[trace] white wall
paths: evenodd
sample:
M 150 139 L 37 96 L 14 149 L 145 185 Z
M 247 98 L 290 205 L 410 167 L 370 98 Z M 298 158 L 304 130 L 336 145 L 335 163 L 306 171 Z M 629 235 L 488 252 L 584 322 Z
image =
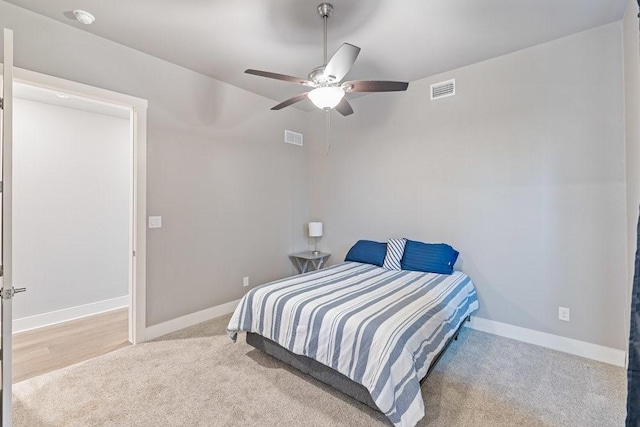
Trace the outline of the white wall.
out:
M 457 268 L 467 272 L 477 285 L 480 304 L 479 317 L 619 349 L 626 349 L 624 313 L 627 287 L 627 242 L 622 54 L 620 23 L 616 23 L 412 83 L 406 93 L 372 95 L 353 100 L 354 116 L 332 116 L 332 146 L 329 156 L 324 155 L 324 122 L 309 116 L 309 126 L 313 128 L 310 160 L 311 217 L 324 222 L 325 232 L 320 248 L 333 252 L 332 263 L 341 261 L 349 247 L 360 238 L 384 241 L 393 236 L 433 242 L 448 242 L 461 252 Z M 457 96 L 430 102 L 429 84 L 456 77 Z M 558 305 L 571 308 L 571 323 L 558 321 Z
M 15 98 L 14 103 L 14 212 L 13 220 L 14 278 L 16 284 L 28 287 L 28 292 L 15 299 L 14 318 L 18 319 L 128 295 L 128 266 L 131 171 L 130 120 Z
M 295 273 L 288 254 L 305 246 L 304 225 L 308 220 L 306 148 L 282 143 L 284 128 L 305 133 L 305 113 L 292 108 L 276 112 L 270 111 L 273 101 L 64 24 L 0 1 L 0 27 L 14 29 L 15 66 L 142 98 L 148 100 L 147 153 L 147 214 L 163 216 L 163 229 L 147 230 L 147 327 L 240 298 L 248 290 L 242 286 L 242 278 L 249 275 L 251 286 Z

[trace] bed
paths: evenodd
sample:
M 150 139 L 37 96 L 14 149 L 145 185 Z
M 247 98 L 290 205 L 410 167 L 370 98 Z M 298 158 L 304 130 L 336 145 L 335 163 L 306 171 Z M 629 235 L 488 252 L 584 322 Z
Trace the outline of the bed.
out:
M 478 307 L 475 288 L 468 276 L 458 271 L 447 274 L 389 270 L 376 265 L 348 261 L 317 271 L 276 281 L 254 288 L 243 297 L 230 320 L 227 331 L 234 341 L 239 331 L 246 331 L 248 343 L 287 362 L 380 411 L 396 426 L 413 426 L 425 415 L 420 383 L 464 322 Z

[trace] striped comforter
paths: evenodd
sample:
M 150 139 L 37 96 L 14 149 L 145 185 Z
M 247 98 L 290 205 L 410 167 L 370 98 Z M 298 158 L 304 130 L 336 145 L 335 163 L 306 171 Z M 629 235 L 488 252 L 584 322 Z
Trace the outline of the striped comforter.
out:
M 445 275 L 407 271 L 392 271 L 368 264 L 346 262 L 325 269 L 277 281 L 254 288 L 243 297 L 230 320 L 227 331 L 235 341 L 239 330 L 257 333 L 276 342 L 294 353 L 307 356 L 338 371 L 367 388 L 378 407 L 395 426 L 413 426 L 425 415 L 419 380 L 425 376 L 432 361 L 466 317 L 479 307 L 474 286 L 470 279 L 462 272 Z

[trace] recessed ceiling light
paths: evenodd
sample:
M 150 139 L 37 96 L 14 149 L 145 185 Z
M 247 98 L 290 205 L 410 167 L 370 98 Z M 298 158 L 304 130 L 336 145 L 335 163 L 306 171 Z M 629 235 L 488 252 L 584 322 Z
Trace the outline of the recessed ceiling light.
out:
M 70 96 L 62 93 L 56 93 L 56 96 L 59 98 L 64 99 L 68 99 L 69 97 Z
M 77 20 L 82 23 L 86 25 L 89 25 L 95 21 L 95 17 L 93 15 L 86 11 L 77 9 L 78 10 L 73 10 L 73 13 Z

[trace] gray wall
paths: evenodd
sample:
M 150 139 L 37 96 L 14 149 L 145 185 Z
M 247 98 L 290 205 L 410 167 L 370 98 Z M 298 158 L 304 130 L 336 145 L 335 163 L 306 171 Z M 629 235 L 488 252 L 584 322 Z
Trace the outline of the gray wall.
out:
M 128 258 L 131 170 L 130 120 L 14 98 L 14 125 L 13 270 L 15 283 L 28 285 L 28 292 L 14 302 L 14 315 L 16 319 L 125 296 L 129 293 L 129 262 Z
M 323 122 L 314 116 L 307 117 L 313 140 L 309 151 L 312 218 L 324 221 L 325 231 L 320 247 L 333 253 L 332 262 L 339 262 L 354 241 L 365 238 L 383 241 L 394 236 L 432 242 L 448 242 L 461 252 L 457 268 L 467 272 L 477 285 L 481 307 L 479 317 L 625 350 L 625 310 L 627 286 L 627 241 L 622 54 L 621 24 L 616 23 L 412 83 L 406 93 L 370 95 L 353 101 L 355 115 L 345 118 L 333 115 L 331 152 L 325 155 Z M 430 102 L 429 84 L 456 77 L 457 96 Z M 558 321 L 558 305 L 571 308 L 571 323 Z
M 293 109 L 271 112 L 272 101 L 6 3 L 0 1 L 0 26 L 14 29 L 15 66 L 143 98 L 148 100 L 148 214 L 163 216 L 163 228 L 148 230 L 147 289 L 147 327 L 165 321 L 239 298 L 248 289 L 242 287 L 242 276 L 250 276 L 252 285 L 291 274 L 294 270 L 287 256 L 293 250 L 306 246 L 303 224 L 307 221 L 306 149 L 282 143 L 284 128 L 303 131 L 304 113 Z
M 0 1 L 0 25 L 14 29 L 17 66 L 149 99 L 148 214 L 163 216 L 163 229 L 148 231 L 148 326 L 241 297 L 246 289 L 241 287 L 242 276 L 249 275 L 252 285 L 294 272 L 285 254 L 305 246 L 304 225 L 308 218 L 324 221 L 326 231 L 319 247 L 333 252 L 332 263 L 341 260 L 351 244 L 359 238 L 385 239 L 399 235 L 426 241 L 448 241 L 462 252 L 458 267 L 471 275 L 479 289 L 482 317 L 621 349 L 626 348 L 624 313 L 627 288 L 627 201 L 621 25 L 617 23 L 413 83 L 407 93 L 373 95 L 353 101 L 356 114 L 349 118 L 333 117 L 331 152 L 325 156 L 323 116 L 289 109 L 274 113 L 268 111 L 274 102 L 8 4 Z M 428 98 L 429 83 L 456 77 L 458 96 L 431 103 Z M 283 128 L 306 132 L 306 149 L 281 143 Z M 557 319 L 557 305 L 571 307 L 572 321 L 564 324 Z
M 629 288 L 627 306 L 630 307 L 631 292 L 635 263 L 635 255 L 637 243 L 637 229 L 639 212 L 638 208 L 640 203 L 640 53 L 638 11 L 638 4 L 636 0 L 628 0 L 622 24 L 623 28 L 624 63 L 625 123 L 626 173 L 627 197 L 628 261 L 628 284 Z M 628 335 L 628 322 L 626 330 Z M 629 314 L 628 308 L 625 314 Z

